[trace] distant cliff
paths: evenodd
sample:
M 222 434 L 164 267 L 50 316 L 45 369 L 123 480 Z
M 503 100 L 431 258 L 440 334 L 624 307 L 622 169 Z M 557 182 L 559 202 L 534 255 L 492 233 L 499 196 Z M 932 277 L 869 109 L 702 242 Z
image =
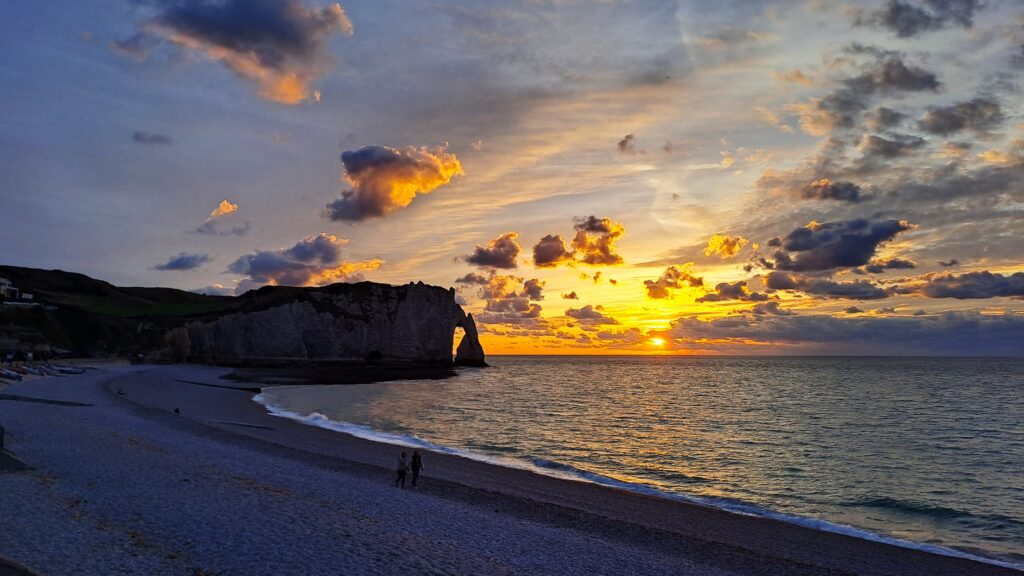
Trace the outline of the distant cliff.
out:
M 0 352 L 11 350 L 42 352 L 60 348 L 81 356 L 146 354 L 150 358 L 241 365 L 253 364 L 354 363 L 447 366 L 456 365 L 483 366 L 485 360 L 473 320 L 456 302 L 452 291 L 419 283 L 397 286 L 373 283 L 339 284 L 316 288 L 266 287 L 235 297 L 205 296 L 168 288 L 122 288 L 75 273 L 0 266 L 0 276 L 10 279 L 16 287 L 35 293 L 38 306 L 0 307 Z M 452 352 L 457 327 L 466 332 L 453 361 Z
M 484 365 L 484 354 L 477 339 L 474 321 L 455 301 L 453 291 L 420 283 L 400 286 L 364 282 L 355 284 L 336 284 L 319 288 L 266 287 L 241 297 L 247 300 L 238 310 L 220 315 L 213 320 L 187 323 L 190 360 L 233 365 L 347 362 L 449 366 L 453 364 L 452 352 L 456 327 L 464 328 L 465 336 L 454 363 L 458 365 Z

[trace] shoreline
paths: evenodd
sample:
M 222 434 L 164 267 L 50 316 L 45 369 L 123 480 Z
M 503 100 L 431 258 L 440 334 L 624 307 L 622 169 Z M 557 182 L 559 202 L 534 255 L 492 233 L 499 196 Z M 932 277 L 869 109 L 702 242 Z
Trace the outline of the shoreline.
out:
M 324 429 L 373 442 L 446 454 L 504 468 L 522 470 L 542 476 L 600 486 L 605 488 L 698 506 L 709 510 L 742 516 L 768 519 L 816 531 L 832 533 L 859 539 L 937 555 L 963 559 L 1024 572 L 1024 564 L 941 545 L 918 542 L 878 533 L 851 525 L 839 524 L 825 519 L 782 512 L 743 501 L 736 501 L 737 506 L 717 505 L 704 497 L 667 492 L 642 483 L 625 481 L 555 462 L 552 467 L 545 467 L 530 461 L 503 457 L 437 444 L 411 436 L 402 436 L 379 430 L 364 425 L 298 414 L 263 401 L 261 392 L 250 399 L 262 406 L 273 416 L 289 419 L 304 425 Z
M 644 508 L 661 509 L 651 515 L 668 521 L 649 523 L 653 528 L 677 530 L 680 522 L 664 518 L 683 507 L 689 512 L 698 515 L 725 515 L 717 519 L 729 524 L 747 521 L 764 523 L 778 530 L 799 532 L 801 537 L 813 539 L 819 534 L 885 548 L 885 553 L 904 551 L 911 555 L 924 555 L 926 565 L 939 558 L 1002 570 L 1022 572 L 1020 568 L 995 559 L 977 557 L 954 550 L 948 555 L 925 549 L 897 545 L 883 536 L 876 540 L 804 526 L 775 518 L 742 514 L 690 501 L 686 501 L 573 479 L 558 477 L 523 468 L 514 468 L 470 458 L 463 455 L 430 452 L 431 460 L 442 459 L 449 467 L 456 462 L 457 473 L 444 478 L 469 487 L 480 488 L 487 485 L 478 479 L 507 475 L 526 475 L 521 481 L 529 486 L 529 490 L 520 490 L 518 486 L 508 486 L 499 492 L 518 498 L 536 498 L 540 502 L 551 502 L 588 512 L 615 517 L 618 508 L 634 507 L 642 502 Z M 289 425 L 298 426 L 298 431 L 289 431 L 285 438 L 271 439 L 265 428 L 234 429 L 235 433 L 252 437 L 261 437 L 290 448 L 335 456 L 373 464 L 389 462 L 393 452 L 401 448 L 400 444 L 358 437 L 347 432 L 332 430 L 288 419 Z M 303 446 L 305 434 L 302 430 L 307 430 L 309 435 L 325 433 L 332 436 L 341 435 L 354 441 L 366 443 L 380 452 L 369 457 L 365 453 L 366 446 L 360 446 L 359 452 L 318 450 L 315 441 Z M 555 492 L 594 491 L 599 500 L 627 500 L 631 502 L 612 502 L 611 506 L 588 510 L 586 503 L 590 498 L 566 498 L 561 493 L 555 498 L 538 498 L 536 483 L 543 485 L 550 480 Z M 252 406 L 232 407 L 230 414 L 239 409 L 263 426 L 274 427 L 274 421 L 280 422 L 282 418 L 269 413 L 255 414 L 253 408 L 263 411 L 267 408 L 253 399 L 253 394 L 243 398 L 233 397 L 232 402 L 242 402 Z M 728 546 L 737 544 L 734 535 L 713 539 Z M 160 404 L 160 400 L 143 392 L 142 403 Z M 922 574 L 942 574 L 944 569 L 932 567 Z M 625 521 L 642 521 L 643 516 L 630 515 Z M 467 477 L 462 468 L 474 468 L 471 473 L 475 477 Z M 959 569 L 951 573 L 972 573 Z M 912 574 L 905 568 L 899 574 Z
M 207 451 L 224 452 L 241 461 L 284 460 L 295 473 L 275 477 L 269 467 L 250 472 L 264 506 L 284 506 L 274 514 L 267 509 L 231 508 L 231 515 L 253 513 L 269 539 L 277 529 L 292 537 L 309 520 L 288 523 L 277 515 L 300 514 L 303 499 L 281 499 L 285 493 L 303 493 L 290 484 L 323 475 L 331 489 L 315 498 L 319 501 L 347 489 L 348 499 L 334 506 L 317 533 L 336 529 L 349 517 L 336 515 L 368 498 L 364 513 L 387 528 L 408 530 L 409 537 L 422 538 L 426 532 L 463 552 L 442 554 L 436 561 L 455 562 L 454 573 L 480 572 L 475 566 L 485 558 L 502 558 L 502 569 L 493 573 L 580 573 L 777 574 L 1008 575 L 1022 572 L 990 563 L 937 554 L 804 527 L 774 519 L 742 515 L 704 506 L 576 480 L 562 479 L 443 453 L 427 452 L 421 490 L 401 492 L 391 487 L 397 445 L 372 441 L 270 415 L 242 387 L 195 385 L 181 380 L 224 384 L 223 369 L 188 365 L 131 367 L 83 377 L 44 380 L 14 387 L 17 393 L 46 399 L 96 402 L 96 407 L 69 409 L 37 404 L 18 410 L 0 401 L 0 420 L 16 438 L 38 434 L 71 434 L 71 439 L 90 438 L 76 429 L 131 420 L 130 436 L 144 439 L 120 447 L 151 463 L 140 469 L 118 464 L 113 471 L 155 486 L 165 479 L 150 469 L 175 453 L 162 442 L 185 445 L 188 459 L 202 458 Z M 353 540 L 330 539 L 330 546 L 350 546 L 348 554 L 380 553 L 392 545 L 389 539 L 367 533 Z M 11 447 L 32 466 L 39 466 L 46 453 L 61 448 L 59 441 L 34 445 L 23 440 Z M 69 420 L 58 429 L 42 428 L 29 412 L 45 414 L 59 410 Z M 31 566 L 43 567 L 33 557 L 0 545 L 0 552 Z M 219 504 L 224 495 L 191 501 L 195 515 Z M 431 519 L 428 525 L 405 526 L 411 506 Z M 157 522 L 153 531 L 170 531 L 178 526 L 166 518 Z M 403 573 L 398 565 L 365 573 Z M 190 489 L 204 489 L 218 481 L 208 479 Z M 81 473 L 70 473 L 67 482 L 79 482 Z M 67 452 L 63 459 L 78 458 L 79 452 Z M 52 460 L 48 466 L 61 467 L 64 460 Z M 99 489 L 84 482 L 84 492 Z M 150 506 L 149 500 L 138 500 L 137 506 Z M 118 512 L 101 507 L 97 514 Z M 203 524 L 189 530 L 213 529 Z M 294 561 L 315 562 L 296 555 Z M 100 499 L 95 493 L 81 500 Z M 397 564 L 417 561 L 401 558 Z M 119 493 L 117 502 L 130 496 Z

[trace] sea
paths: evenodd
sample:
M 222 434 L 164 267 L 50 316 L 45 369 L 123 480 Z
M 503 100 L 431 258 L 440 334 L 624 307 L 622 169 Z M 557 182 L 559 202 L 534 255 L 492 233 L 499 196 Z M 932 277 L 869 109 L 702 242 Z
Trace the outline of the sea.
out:
M 332 386 L 291 386 L 267 389 L 255 398 L 274 414 L 363 437 L 451 453 L 542 473 L 694 502 L 739 513 L 762 516 L 869 539 L 1024 568 L 1024 359 L 839 357 L 492 356 L 489 369 L 461 369 L 455 378 Z

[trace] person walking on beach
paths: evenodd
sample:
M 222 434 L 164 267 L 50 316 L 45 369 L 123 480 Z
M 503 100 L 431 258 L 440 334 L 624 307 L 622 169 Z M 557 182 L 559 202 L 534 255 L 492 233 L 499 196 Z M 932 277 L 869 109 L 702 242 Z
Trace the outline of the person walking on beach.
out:
M 397 477 L 395 482 L 395 486 L 398 487 L 400 482 L 402 488 L 404 489 L 406 475 L 408 468 L 406 452 L 402 452 L 399 459 L 397 469 Z
M 420 454 L 414 450 L 412 457 L 411 463 L 412 477 L 412 487 L 415 488 L 417 487 L 417 483 L 420 472 L 423 468 Z

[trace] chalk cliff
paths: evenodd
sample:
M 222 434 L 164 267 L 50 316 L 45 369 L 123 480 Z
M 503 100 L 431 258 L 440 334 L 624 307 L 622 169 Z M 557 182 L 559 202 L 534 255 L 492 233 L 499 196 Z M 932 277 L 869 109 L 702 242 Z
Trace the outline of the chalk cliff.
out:
M 187 325 L 190 348 L 189 360 L 227 364 L 254 364 L 328 362 L 357 362 L 443 366 L 451 366 L 455 329 L 463 326 L 465 333 L 455 364 L 486 366 L 473 319 L 455 301 L 453 291 L 420 283 L 400 286 L 363 282 L 356 284 L 338 284 L 317 288 L 265 287 L 241 297 L 247 301 L 235 310 L 206 321 L 196 321 Z

